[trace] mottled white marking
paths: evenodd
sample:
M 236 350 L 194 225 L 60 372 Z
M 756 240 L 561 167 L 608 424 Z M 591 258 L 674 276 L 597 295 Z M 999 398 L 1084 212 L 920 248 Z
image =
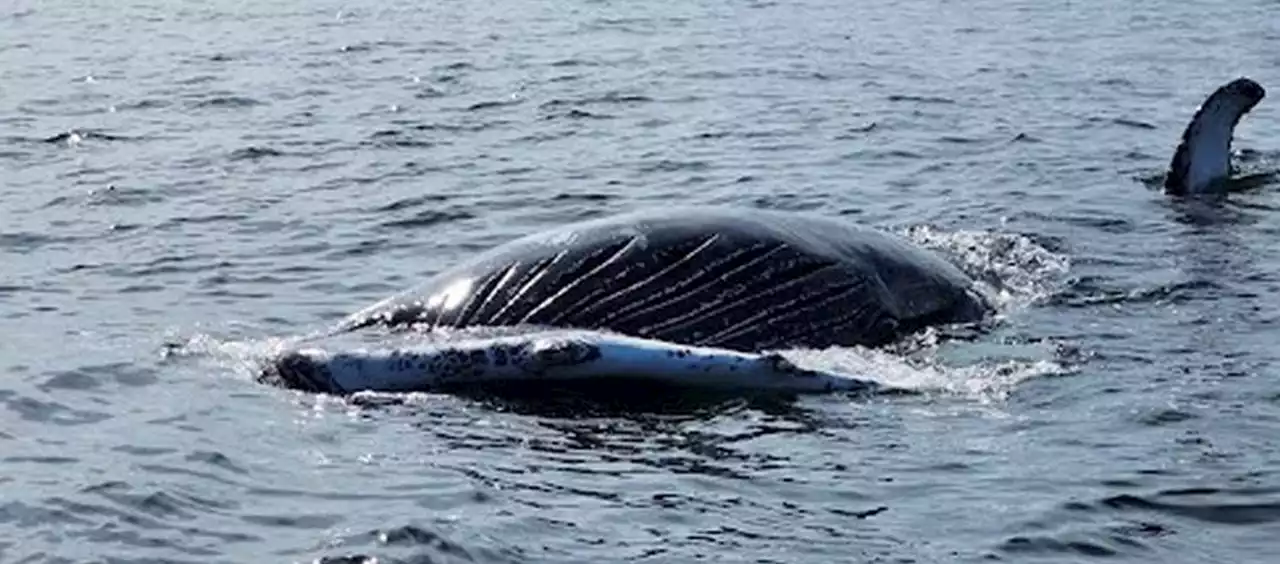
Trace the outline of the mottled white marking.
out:
M 382 349 L 359 349 L 333 353 L 318 349 L 305 349 L 288 352 L 290 370 L 309 384 L 336 393 L 430 391 L 449 384 L 500 384 L 504 382 L 604 380 L 622 378 L 713 389 L 809 393 L 840 391 L 866 392 L 878 387 L 872 382 L 832 372 L 799 368 L 777 353 L 753 354 L 707 347 L 693 347 L 619 335 L 579 331 L 557 331 L 537 334 L 489 338 Z

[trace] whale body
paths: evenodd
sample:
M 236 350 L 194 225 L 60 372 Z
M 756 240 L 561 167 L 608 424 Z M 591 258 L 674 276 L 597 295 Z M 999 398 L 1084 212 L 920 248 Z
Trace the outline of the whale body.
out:
M 431 329 L 522 325 L 607 331 L 671 343 L 752 352 L 789 347 L 879 346 L 930 325 L 977 321 L 991 309 L 970 278 L 953 264 L 894 235 L 837 218 L 808 213 L 726 208 L 688 208 L 648 210 L 577 223 L 517 239 L 440 273 L 420 286 L 355 313 L 342 323 L 343 331 L 373 326 Z
M 260 381 L 311 392 L 404 391 L 445 389 L 453 386 L 534 379 L 545 382 L 579 381 L 585 378 L 660 381 L 681 385 L 793 392 L 872 391 L 878 387 L 853 375 L 790 367 L 773 349 L 882 345 L 927 326 L 981 320 L 992 307 L 970 278 L 948 261 L 887 232 L 816 214 L 729 208 L 694 208 L 644 211 L 571 224 L 511 241 L 433 276 L 421 285 L 350 315 L 334 329 L 337 334 L 375 327 L 426 334 L 480 327 L 522 327 L 576 331 L 573 337 L 550 340 L 540 335 L 414 345 L 331 354 L 321 349 L 297 349 L 281 354 L 260 374 Z

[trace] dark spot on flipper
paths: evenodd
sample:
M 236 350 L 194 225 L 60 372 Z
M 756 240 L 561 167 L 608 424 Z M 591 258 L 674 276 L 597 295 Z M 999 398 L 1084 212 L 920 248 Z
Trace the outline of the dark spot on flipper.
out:
M 593 344 L 578 340 L 557 340 L 559 341 L 539 343 L 532 352 L 540 367 L 561 366 L 571 366 L 586 363 L 600 358 L 600 349 Z
M 347 392 L 334 382 L 331 374 L 325 366 L 298 352 L 288 352 L 267 363 L 259 373 L 256 380 L 260 383 L 313 393 L 329 393 L 342 396 Z
M 768 364 L 774 371 L 781 372 L 793 372 L 798 369 L 793 363 L 778 353 L 768 353 L 761 356 L 761 360 Z
M 800 367 L 779 353 L 768 353 L 762 356 L 762 360 L 770 365 L 770 366 L 777 374 L 785 374 L 793 377 L 806 378 L 813 378 L 818 376 L 818 372 Z

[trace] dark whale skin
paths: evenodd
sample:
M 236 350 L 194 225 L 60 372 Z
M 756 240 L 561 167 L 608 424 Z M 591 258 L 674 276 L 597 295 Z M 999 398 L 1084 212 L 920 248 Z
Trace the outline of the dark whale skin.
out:
M 927 326 L 978 321 L 992 309 L 965 274 L 944 259 L 886 232 L 815 214 L 748 209 L 695 208 L 645 211 L 576 223 L 512 240 L 437 274 L 420 285 L 349 316 L 338 328 L 344 332 L 372 326 L 425 329 L 523 325 L 604 330 L 670 342 L 754 352 L 769 349 L 884 345 Z

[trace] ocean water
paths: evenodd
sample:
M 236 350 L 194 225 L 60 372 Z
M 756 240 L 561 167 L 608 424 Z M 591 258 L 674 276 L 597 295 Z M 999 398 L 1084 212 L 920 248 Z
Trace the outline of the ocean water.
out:
M 1280 98 L 1280 6 L 1275 0 L 1080 2 L 595 1 L 399 2 L 71 2 L 11 0 L 0 5 L 0 562 L 1088 562 L 1269 562 L 1280 542 L 1280 182 L 1272 178 L 1223 202 L 1182 202 L 1163 197 L 1157 185 L 1183 126 L 1205 94 L 1235 76 L 1252 76 Z M 678 202 L 811 210 L 896 231 L 943 252 L 1001 292 L 1001 321 L 991 332 L 955 342 L 927 333 L 903 351 L 791 351 L 798 361 L 856 371 L 918 393 L 881 397 L 810 396 L 780 403 L 732 401 L 677 413 L 553 414 L 434 394 L 362 403 L 271 388 L 252 381 L 254 361 L 269 343 L 320 328 L 486 247 L 567 221 Z M 1237 128 L 1241 167 L 1265 173 L 1280 168 L 1280 102 L 1267 98 Z

